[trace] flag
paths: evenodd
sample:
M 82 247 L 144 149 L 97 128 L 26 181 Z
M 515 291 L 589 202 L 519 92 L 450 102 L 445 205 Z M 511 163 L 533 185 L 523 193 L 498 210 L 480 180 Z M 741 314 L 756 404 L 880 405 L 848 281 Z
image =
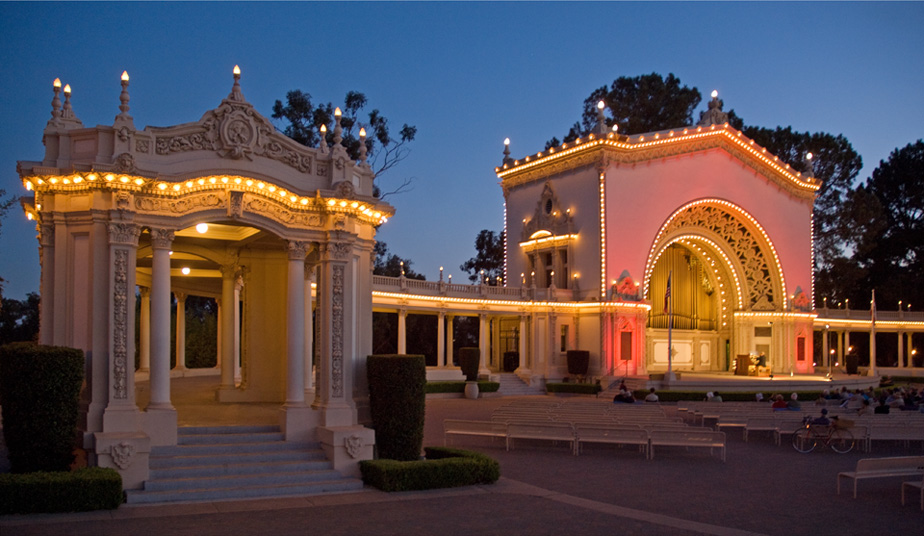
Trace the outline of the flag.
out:
M 671 283 L 672 273 L 669 273 L 669 277 L 668 277 L 666 289 L 664 297 L 664 311 L 666 312 L 668 311 L 671 294 Z

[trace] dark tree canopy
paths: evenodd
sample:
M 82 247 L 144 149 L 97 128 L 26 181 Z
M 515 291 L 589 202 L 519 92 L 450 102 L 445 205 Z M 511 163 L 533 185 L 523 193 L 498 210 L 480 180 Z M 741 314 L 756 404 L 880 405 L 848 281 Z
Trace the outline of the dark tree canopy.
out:
M 845 278 L 847 297 L 859 303 L 868 298 L 874 288 L 877 293 L 877 300 L 891 309 L 900 299 L 907 303 L 924 304 L 924 211 L 924 141 L 919 140 L 892 152 L 887 160 L 881 161 L 870 177 L 854 191 L 850 192 L 844 205 L 842 235 L 852 255 L 851 260 L 855 268 L 852 281 Z
M 361 114 L 368 102 L 364 93 L 351 91 L 346 94 L 341 111 L 342 143 L 351 159 L 360 160 L 360 129 L 365 128 L 367 134 L 365 140 L 368 160 L 377 178 L 393 167 L 408 155 L 410 142 L 415 139 L 417 128 L 404 123 L 395 136 L 388 121 L 378 109 L 374 109 L 363 119 Z M 322 125 L 327 128 L 326 143 L 330 146 L 334 141 L 335 107 L 332 103 L 313 104 L 311 95 L 298 89 L 287 92 L 285 105 L 279 99 L 274 102 L 272 118 L 288 122 L 281 132 L 298 142 L 309 147 L 318 147 L 321 141 L 320 131 Z M 398 187 L 380 197 L 406 190 L 410 185 L 411 179 L 407 179 Z
M 6 193 L 4 189 L 0 189 L 0 223 L 2 223 L 2 220 L 6 215 L 8 211 L 13 205 L 16 201 L 16 197 L 5 198 Z M 0 297 L 2 297 L 3 285 L 5 281 L 1 276 L 0 278 Z M 1 304 L 0 308 L 2 308 Z
M 0 310 L 0 345 L 12 342 L 34 342 L 38 340 L 39 324 L 39 308 L 40 298 L 38 294 L 32 292 L 27 295 L 26 300 L 19 300 L 3 298 Z
M 398 277 L 402 275 L 402 268 L 404 272 L 404 277 L 409 279 L 426 280 L 425 276 L 414 272 L 411 268 L 412 260 L 401 258 L 394 254 L 390 254 L 385 242 L 379 241 L 374 245 L 375 257 L 373 274 L 392 277 Z
M 471 258 L 461 265 L 459 269 L 469 273 L 469 281 L 476 282 L 483 276 L 480 272 L 484 271 L 484 277 L 488 279 L 488 285 L 498 285 L 498 277 L 502 282 L 504 275 L 504 250 L 505 234 L 502 230 L 499 234 L 486 229 L 479 232 L 475 239 L 476 256 Z

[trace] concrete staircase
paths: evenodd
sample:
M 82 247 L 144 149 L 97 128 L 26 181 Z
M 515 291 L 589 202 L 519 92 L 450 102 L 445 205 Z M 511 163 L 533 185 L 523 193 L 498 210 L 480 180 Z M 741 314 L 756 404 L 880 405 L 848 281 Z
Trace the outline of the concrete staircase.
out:
M 498 393 L 503 396 L 516 396 L 539 395 L 545 395 L 546 393 L 544 386 L 532 386 L 528 385 L 513 373 L 500 373 L 496 375 L 500 384 Z M 492 373 L 492 377 L 496 376 Z
M 205 501 L 302 495 L 361 490 L 363 485 L 361 480 L 345 477 L 333 469 L 317 443 L 286 443 L 278 426 L 250 426 L 246 427 L 182 427 L 178 429 L 178 446 L 152 448 L 150 459 L 151 474 L 141 490 L 128 490 L 126 494 L 128 504 L 188 501 Z

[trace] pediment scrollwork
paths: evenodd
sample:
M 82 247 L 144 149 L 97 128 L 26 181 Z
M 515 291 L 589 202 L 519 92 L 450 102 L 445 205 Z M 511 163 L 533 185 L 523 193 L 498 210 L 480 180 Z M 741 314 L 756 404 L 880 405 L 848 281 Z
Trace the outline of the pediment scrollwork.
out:
M 522 236 L 522 240 L 527 240 L 536 232 L 542 230 L 558 235 L 570 234 L 572 225 L 572 218 L 570 212 L 562 209 L 556 194 L 550 182 L 546 182 L 537 204 L 533 217 L 524 224 Z
M 778 295 L 779 291 L 773 277 L 776 269 L 770 260 L 768 246 L 758 239 L 744 223 L 733 214 L 719 207 L 710 205 L 696 205 L 673 218 L 664 231 L 666 235 L 682 229 L 701 228 L 719 236 L 733 254 L 743 271 L 746 285 L 746 303 L 748 308 L 755 311 L 778 310 L 782 303 Z

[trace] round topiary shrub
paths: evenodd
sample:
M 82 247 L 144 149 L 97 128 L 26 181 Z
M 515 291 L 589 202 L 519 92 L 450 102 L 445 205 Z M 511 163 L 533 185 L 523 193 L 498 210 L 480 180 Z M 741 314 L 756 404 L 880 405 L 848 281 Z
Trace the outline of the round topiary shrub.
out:
M 426 369 L 424 355 L 372 355 L 367 358 L 367 374 L 369 386 L 371 416 L 376 436 L 377 458 L 404 461 L 420 459 L 424 434 Z
M 22 473 L 40 471 L 67 471 L 74 459 L 73 451 L 76 443 L 80 393 L 84 370 L 84 353 L 78 349 L 37 345 L 33 343 L 13 343 L 0 347 L 0 404 L 2 408 L 3 431 L 12 473 Z
M 459 361 L 461 370 L 467 381 L 477 381 L 478 377 L 478 372 L 480 365 L 480 359 L 481 353 L 479 348 L 469 347 L 464 347 L 459 349 Z

